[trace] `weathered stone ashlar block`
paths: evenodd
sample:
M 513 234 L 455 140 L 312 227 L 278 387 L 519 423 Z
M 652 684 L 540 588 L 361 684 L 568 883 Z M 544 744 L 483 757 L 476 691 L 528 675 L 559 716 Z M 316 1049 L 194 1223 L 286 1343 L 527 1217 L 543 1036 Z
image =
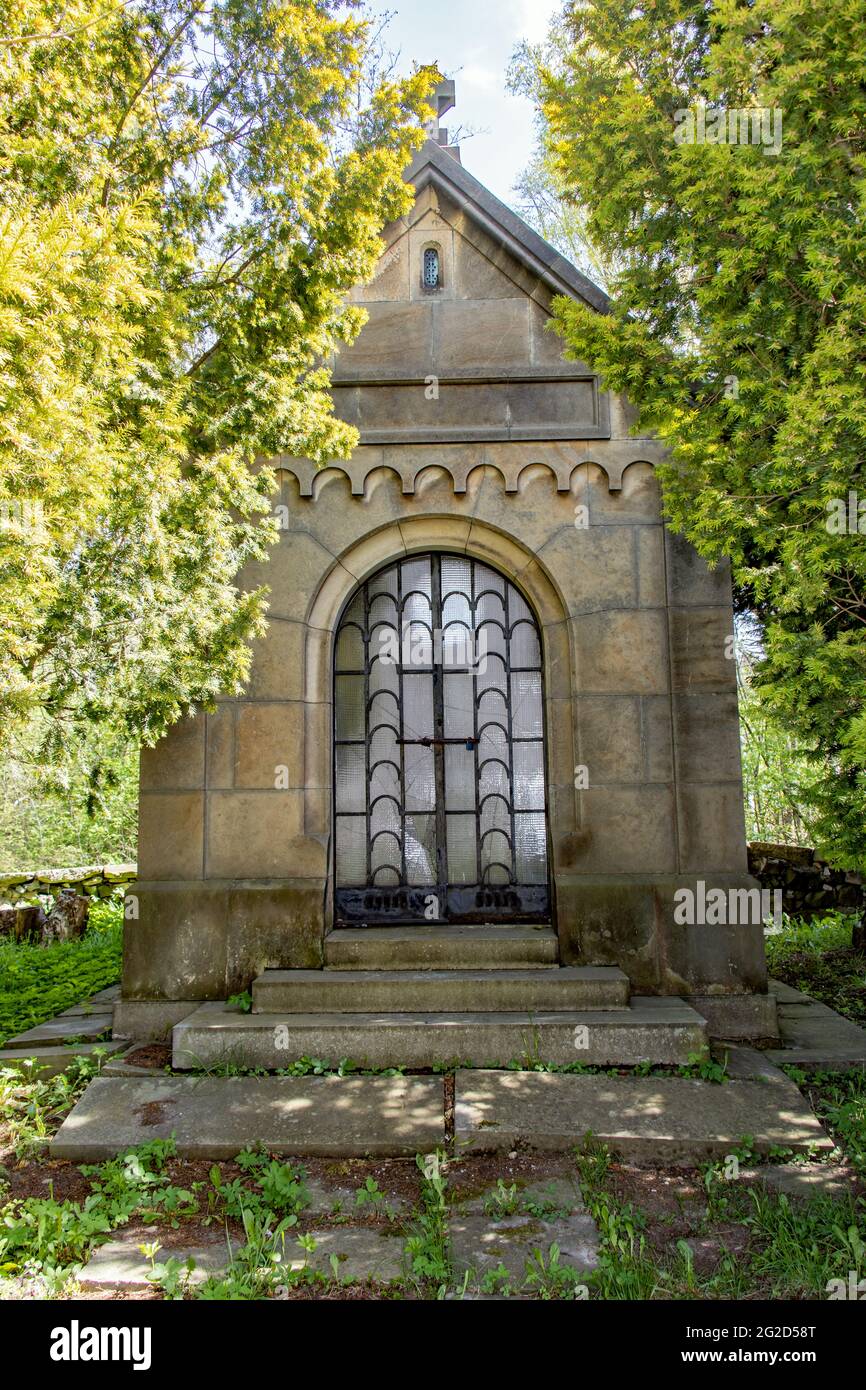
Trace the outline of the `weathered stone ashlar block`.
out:
M 605 695 L 601 696 L 578 696 L 577 708 L 580 759 L 586 767 L 588 781 L 594 786 L 607 783 L 639 784 L 643 779 L 644 760 L 641 732 L 640 699 L 634 696 Z
M 729 603 L 712 607 L 674 607 L 670 608 L 672 682 L 674 690 L 689 692 L 736 692 L 736 668 L 731 607 Z
M 140 881 L 132 887 L 139 915 L 124 922 L 124 955 L 122 993 L 123 999 L 160 1000 L 216 999 L 225 997 L 228 894 L 225 884 L 177 881 L 168 883 Z
M 273 458 L 280 536 L 266 563 L 250 563 L 238 578 L 240 589 L 268 588 L 268 629 L 254 644 L 245 690 L 176 725 L 155 749 L 142 752 L 138 915 L 125 924 L 123 996 L 137 1027 L 158 1033 L 185 1008 L 243 991 L 266 969 L 316 971 L 334 960 L 325 943 L 347 912 L 335 865 L 335 639 L 342 617 L 362 587 L 406 559 L 447 554 L 487 566 L 529 612 L 533 641 L 517 642 L 498 679 L 501 722 L 488 741 L 505 747 L 498 808 L 482 809 L 475 764 L 459 795 L 475 794 L 452 845 L 481 842 L 483 816 L 514 828 L 521 855 L 546 842 L 548 881 L 535 883 L 549 916 L 548 944 L 562 966 L 616 966 L 627 975 L 632 994 L 688 996 L 726 1036 L 773 1037 L 760 922 L 678 920 L 676 891 L 701 883 L 748 891 L 728 564 L 712 569 L 663 523 L 657 468 L 665 454 L 658 440 L 634 435 L 635 405 L 606 391 L 592 365 L 567 361 L 549 323 L 553 299 L 565 293 L 605 313 L 606 297 L 493 198 L 446 150 L 428 141 L 409 173 L 416 190 L 414 208 L 384 233 L 385 248 L 373 280 L 350 295 L 370 316 L 355 342 L 332 361 L 335 409 L 360 431 L 352 457 L 318 466 L 286 453 Z M 434 805 L 391 805 L 391 834 L 405 837 L 398 890 L 437 890 L 430 873 L 452 853 L 433 811 L 446 786 L 447 744 L 432 747 Z M 508 895 L 464 879 L 489 915 L 474 943 L 486 951 L 490 932 L 517 930 Z M 397 794 L 368 763 L 372 734 L 360 751 L 364 817 L 376 794 L 403 796 L 409 745 L 396 744 Z M 453 897 L 425 929 L 442 952 L 468 928 Z M 472 592 L 443 600 L 462 623 L 505 612 Z M 518 761 L 535 757 L 523 726 L 537 697 L 540 760 L 524 786 L 514 774 Z M 352 850 L 358 889 L 378 911 L 364 843 Z M 352 699 L 367 702 L 372 669 L 367 632 Z M 455 708 L 442 699 L 438 737 L 457 744 Z M 418 717 L 403 693 L 397 728 L 412 743 Z M 376 970 L 389 969 L 390 929 L 378 923 Z M 439 282 L 424 280 L 424 252 L 439 252 Z M 539 822 L 518 821 L 511 782 Z M 414 1057 L 428 1046 L 423 1020 L 412 1031 Z M 343 1037 L 329 1022 L 320 1036 Z M 356 1009 L 365 1012 L 361 978 Z
M 252 561 L 243 568 L 238 580 L 239 586 L 245 593 L 263 586 L 269 589 L 268 611 L 269 617 L 304 621 L 310 603 L 324 576 L 334 563 L 334 557 L 311 533 L 300 531 L 283 533 L 280 540 L 272 547 L 267 562 Z
M 667 562 L 669 602 L 673 605 L 729 606 L 731 601 L 731 579 L 729 562 L 725 560 L 712 569 L 684 537 L 666 530 L 665 535 Z
M 369 318 L 361 337 L 352 345 L 343 349 L 339 356 L 339 379 L 345 380 L 389 372 L 423 374 L 434 369 L 431 353 L 434 302 L 429 299 L 420 302 L 365 303 Z
M 680 866 L 683 871 L 721 872 L 728 871 L 746 873 L 747 867 L 743 805 L 741 783 L 732 781 L 724 783 L 679 783 L 677 792 L 680 853 Z
M 741 755 L 737 714 L 737 694 L 733 691 L 727 694 L 677 694 L 672 697 L 673 718 L 679 777 L 682 783 L 735 783 L 739 790 L 741 774 Z
M 663 531 L 658 527 L 640 526 L 634 528 L 634 539 L 636 550 L 637 580 L 637 599 L 639 607 L 662 608 L 666 606 L 666 580 Z
M 139 874 L 156 879 L 186 879 L 201 878 L 203 867 L 204 796 L 202 791 L 184 792 L 180 791 L 144 792 L 139 797 Z
M 491 368 L 516 370 L 530 359 L 529 302 L 524 299 L 495 299 L 491 300 L 457 301 L 439 304 L 437 326 L 439 339 L 437 348 L 433 355 L 432 370 L 444 372 L 451 368 L 479 368 L 489 373 Z
M 280 703 L 239 702 L 237 719 L 234 786 L 242 788 L 284 791 L 302 786 L 304 781 L 303 750 L 305 705 L 300 701 Z
M 591 523 L 595 525 L 653 525 L 661 527 L 661 507 L 659 483 L 652 463 L 641 460 L 640 441 L 621 447 L 625 449 L 624 458 L 634 459 L 623 468 L 620 489 L 611 491 L 608 472 L 595 461 L 586 469 Z M 611 444 L 604 449 L 595 450 L 600 457 L 607 458 Z
M 662 610 L 618 610 L 612 609 L 578 616 L 571 619 L 581 693 L 664 694 L 669 690 L 669 656 L 666 612 Z
M 265 637 L 253 641 L 251 673 L 244 691 L 244 698 L 255 700 L 303 700 L 304 651 L 306 642 L 306 624 L 296 620 L 286 620 L 269 614 L 268 628 Z
M 573 526 L 560 532 L 538 550 L 538 557 L 557 586 L 572 614 L 591 613 L 601 609 L 619 609 L 635 607 L 638 600 L 635 538 L 631 527 L 585 527 Z
M 140 756 L 140 789 L 149 791 L 167 789 L 177 790 L 202 787 L 205 752 L 205 720 L 202 714 L 180 720 L 173 728 L 170 740 L 162 738 L 152 747 L 143 747 Z
M 237 701 L 221 701 L 212 712 L 208 713 L 206 721 L 205 766 L 205 785 L 209 788 L 231 788 L 234 783 L 235 743 L 235 732 L 237 712 Z
M 324 878 L 290 878 L 280 881 L 262 883 L 238 881 L 229 889 L 226 964 L 226 990 L 229 994 L 247 989 L 250 981 L 266 969 L 317 969 L 322 965 Z
M 214 792 L 208 796 L 207 868 L 209 878 L 268 878 L 320 876 L 324 868 L 324 851 L 322 846 L 304 836 L 304 789 L 275 790 Z
M 590 834 L 586 849 L 576 866 L 590 873 L 608 872 L 612 874 L 663 873 L 676 871 L 676 855 L 672 789 L 664 784 L 632 787 L 607 785 L 594 787 L 591 782 L 589 788 L 581 794 L 582 824 Z

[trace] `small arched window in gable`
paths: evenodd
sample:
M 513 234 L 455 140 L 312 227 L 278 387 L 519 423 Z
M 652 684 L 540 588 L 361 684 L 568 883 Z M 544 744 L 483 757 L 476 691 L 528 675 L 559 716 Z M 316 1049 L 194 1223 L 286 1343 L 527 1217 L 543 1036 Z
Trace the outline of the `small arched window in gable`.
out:
M 429 290 L 439 289 L 441 285 L 440 256 L 438 249 L 434 247 L 428 247 L 423 252 L 422 282 L 424 289 Z

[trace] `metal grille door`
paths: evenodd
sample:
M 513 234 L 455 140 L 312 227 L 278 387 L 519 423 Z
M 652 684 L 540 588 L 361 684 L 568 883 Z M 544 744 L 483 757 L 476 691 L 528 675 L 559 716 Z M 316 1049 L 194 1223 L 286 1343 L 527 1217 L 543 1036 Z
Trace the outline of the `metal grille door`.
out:
M 335 904 L 338 923 L 515 921 L 544 920 L 549 912 L 541 647 L 537 622 L 516 588 L 491 568 L 465 557 L 433 554 L 402 560 L 379 573 L 357 591 L 342 617 L 336 640 L 334 684 L 335 794 Z

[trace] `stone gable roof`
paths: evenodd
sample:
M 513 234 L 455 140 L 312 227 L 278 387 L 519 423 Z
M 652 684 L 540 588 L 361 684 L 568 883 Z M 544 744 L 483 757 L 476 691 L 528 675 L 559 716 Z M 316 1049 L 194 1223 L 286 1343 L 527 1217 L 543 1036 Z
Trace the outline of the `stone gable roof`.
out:
M 475 178 L 448 149 L 428 139 L 417 153 L 405 176 L 419 194 L 431 184 L 455 202 L 494 239 L 549 287 L 552 292 L 583 300 L 601 313 L 609 312 L 610 302 L 608 296 Z

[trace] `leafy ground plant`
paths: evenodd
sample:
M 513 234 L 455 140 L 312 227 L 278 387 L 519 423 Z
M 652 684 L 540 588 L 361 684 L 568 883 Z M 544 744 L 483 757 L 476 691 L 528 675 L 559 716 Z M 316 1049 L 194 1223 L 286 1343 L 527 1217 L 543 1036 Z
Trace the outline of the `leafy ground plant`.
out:
M 819 1118 L 829 1129 L 861 1180 L 866 1180 L 866 1075 L 860 1068 L 844 1072 L 815 1071 L 808 1073 L 800 1069 L 790 1067 L 785 1069 L 789 1075 L 808 1095 Z
M 405 1248 L 410 1274 L 422 1290 L 434 1289 L 437 1298 L 444 1298 L 452 1273 L 446 1220 L 447 1214 L 447 1159 L 442 1149 L 416 1158 L 417 1164 L 422 1174 L 421 1198 L 422 1204 L 418 1218 L 406 1241 Z
M 7 1140 L 17 1159 L 22 1160 L 44 1148 L 47 1141 L 101 1067 L 104 1056 L 98 1050 L 88 1055 L 73 1058 L 66 1072 L 41 1080 L 38 1067 L 20 1070 L 14 1068 L 0 1069 L 0 1122 L 6 1132 Z
M 197 1210 L 196 1198 L 189 1190 L 174 1188 L 164 1170 L 167 1159 L 175 1154 L 174 1140 L 156 1140 L 125 1153 L 104 1164 L 81 1168 L 84 1175 L 92 1179 L 91 1189 L 83 1202 L 70 1200 L 56 1201 L 51 1191 L 47 1198 L 33 1197 L 8 1202 L 0 1211 L 0 1273 L 22 1275 L 47 1274 L 53 1277 L 86 1261 L 93 1247 L 136 1214 L 149 1221 L 168 1218 L 172 1222 Z
M 240 1178 L 224 1181 L 220 1167 L 216 1164 L 211 1167 L 209 1176 L 220 1211 L 227 1216 L 243 1219 L 248 1212 L 261 1218 L 273 1214 L 286 1223 L 286 1228 L 296 1224 L 300 1213 L 310 1202 L 309 1192 L 304 1183 L 304 1169 L 277 1160 L 264 1153 L 253 1150 L 244 1150 L 237 1157 L 237 1163 L 247 1176 L 247 1182 Z
M 562 1262 L 560 1248 L 555 1242 L 549 1246 L 546 1256 L 540 1249 L 534 1249 L 526 1263 L 525 1288 L 535 1293 L 538 1298 L 544 1301 L 581 1299 L 586 1297 L 586 1286 L 584 1273 L 571 1265 Z
M 0 940 L 0 1046 L 8 1038 L 46 1020 L 119 980 L 121 967 L 123 908 L 121 899 L 92 902 L 87 931 L 80 940 L 58 943 L 48 946 Z

